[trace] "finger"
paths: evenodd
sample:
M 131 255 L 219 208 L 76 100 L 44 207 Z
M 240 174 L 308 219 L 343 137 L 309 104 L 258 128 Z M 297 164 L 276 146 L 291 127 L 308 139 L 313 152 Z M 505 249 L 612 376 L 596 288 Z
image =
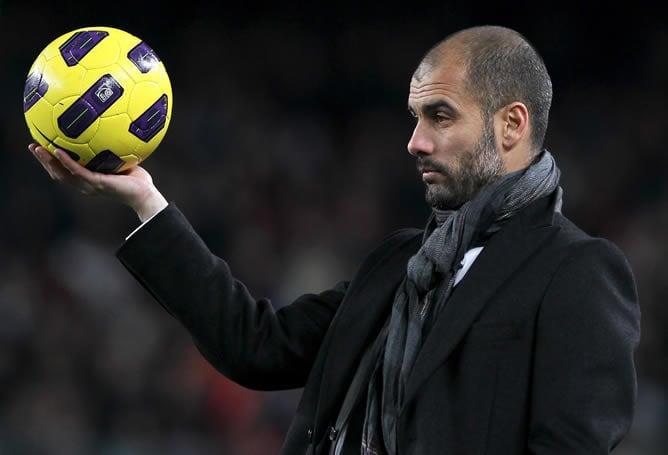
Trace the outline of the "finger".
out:
M 56 148 L 54 151 L 54 156 L 63 167 L 73 174 L 82 174 L 82 170 L 88 170 L 76 161 L 68 154 L 61 149 Z
M 38 144 L 32 143 L 28 145 L 28 149 L 39 162 L 43 165 L 44 165 L 45 161 L 38 150 L 38 148 L 42 148 Z
M 56 174 L 58 174 L 57 168 L 60 166 L 56 159 L 52 156 L 50 152 L 42 147 L 32 143 L 29 147 L 34 156 L 40 163 L 44 169 L 45 169 L 52 179 L 56 179 Z
M 51 165 L 57 162 L 54 155 L 45 148 L 39 145 L 31 148 L 34 155 L 42 164 Z
M 35 148 L 36 154 L 53 180 L 73 186 L 83 192 L 88 194 L 91 190 L 92 184 L 78 174 L 73 173 L 72 170 L 66 167 L 61 160 L 63 154 L 65 161 L 69 160 L 68 164 L 73 170 L 75 165 L 81 167 L 64 152 L 58 149 L 52 153 L 40 146 Z
M 94 191 L 98 191 L 102 190 L 103 184 L 103 180 L 106 176 L 103 174 L 92 171 L 87 168 L 76 161 L 68 154 L 61 149 L 55 149 L 54 154 L 60 165 L 69 175 L 67 177 L 68 181 L 78 187 L 83 193 L 88 194 Z

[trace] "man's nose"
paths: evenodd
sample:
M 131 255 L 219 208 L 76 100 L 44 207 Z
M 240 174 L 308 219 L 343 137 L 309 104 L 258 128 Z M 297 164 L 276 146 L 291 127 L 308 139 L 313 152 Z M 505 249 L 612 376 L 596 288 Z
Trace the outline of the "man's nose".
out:
M 408 151 L 411 155 L 416 156 L 419 154 L 425 154 L 430 155 L 433 153 L 434 147 L 433 141 L 420 120 L 415 127 L 407 146 Z

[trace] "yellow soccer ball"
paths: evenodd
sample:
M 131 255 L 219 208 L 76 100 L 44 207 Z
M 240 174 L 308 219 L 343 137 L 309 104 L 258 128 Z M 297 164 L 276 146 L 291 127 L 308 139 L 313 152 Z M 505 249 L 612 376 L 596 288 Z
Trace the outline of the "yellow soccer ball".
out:
M 98 26 L 77 29 L 62 35 L 51 42 L 40 52 L 29 70 L 24 90 L 23 106 L 26 123 L 34 140 L 52 152 L 57 148 L 63 149 L 73 158 L 91 170 L 107 173 L 119 173 L 145 160 L 158 146 L 164 138 L 171 119 L 172 105 L 172 88 L 165 66 L 154 50 L 138 37 L 117 28 Z

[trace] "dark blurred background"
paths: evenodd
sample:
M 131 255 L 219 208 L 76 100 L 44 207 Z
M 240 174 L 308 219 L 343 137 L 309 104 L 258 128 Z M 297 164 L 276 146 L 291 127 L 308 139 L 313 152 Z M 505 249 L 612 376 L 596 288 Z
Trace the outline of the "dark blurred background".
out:
M 144 39 L 162 58 L 173 82 L 174 108 L 170 128 L 161 146 L 144 164 L 165 196 L 181 208 L 214 252 L 225 258 L 257 297 L 269 296 L 278 308 L 303 292 L 318 291 L 352 274 L 361 258 L 389 231 L 406 226 L 423 226 L 427 212 L 420 180 L 405 147 L 413 126 L 405 107 L 411 73 L 427 48 L 455 29 L 482 23 L 508 25 L 525 34 L 541 51 L 553 78 L 555 95 L 547 143 L 562 171 L 566 214 L 593 234 L 608 237 L 623 249 L 636 272 L 643 314 L 642 340 L 638 355 L 639 391 L 637 413 L 632 430 L 616 453 L 623 455 L 666 454 L 668 446 L 668 231 L 667 137 L 668 19 L 658 9 L 637 1 L 620 6 L 569 3 L 427 2 L 363 4 L 349 1 L 219 5 L 205 0 L 193 0 L 168 7 L 158 2 L 60 2 L 0 0 L 0 100 L 1 197 L 0 250 L 0 454 L 128 455 L 277 454 L 301 390 L 267 393 L 247 390 L 218 375 L 199 355 L 187 334 L 128 274 L 113 255 L 123 240 L 138 224 L 131 210 L 106 200 L 86 197 L 51 181 L 25 147 L 31 141 L 22 114 L 22 91 L 29 66 L 44 46 L 58 35 L 83 26 L 106 25 L 122 28 Z

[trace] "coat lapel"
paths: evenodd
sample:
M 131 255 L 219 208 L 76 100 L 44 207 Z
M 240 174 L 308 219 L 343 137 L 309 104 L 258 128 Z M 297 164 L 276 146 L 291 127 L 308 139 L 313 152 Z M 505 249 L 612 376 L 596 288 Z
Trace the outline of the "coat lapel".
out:
M 422 347 L 407 383 L 405 402 L 409 402 L 415 395 L 424 381 L 443 363 L 463 338 L 486 304 L 494 295 L 498 289 L 532 253 L 548 240 L 555 229 L 540 223 L 527 226 L 526 221 L 536 222 L 518 214 L 507 226 L 496 234 L 473 264 L 465 277 L 454 290 L 450 298 L 444 305 Z
M 348 293 L 335 320 L 330 328 L 331 337 L 327 345 L 328 351 L 323 371 L 318 403 L 318 423 L 322 425 L 329 424 L 329 419 L 334 420 L 348 388 L 360 359 L 368 346 L 372 344 L 386 319 L 394 299 L 394 293 L 406 273 L 407 260 L 419 249 L 422 237 L 421 231 L 418 234 L 400 247 L 399 251 L 387 251 L 387 258 L 381 258 L 365 273 L 355 278 L 349 288 Z M 323 430 L 316 428 L 316 432 Z

